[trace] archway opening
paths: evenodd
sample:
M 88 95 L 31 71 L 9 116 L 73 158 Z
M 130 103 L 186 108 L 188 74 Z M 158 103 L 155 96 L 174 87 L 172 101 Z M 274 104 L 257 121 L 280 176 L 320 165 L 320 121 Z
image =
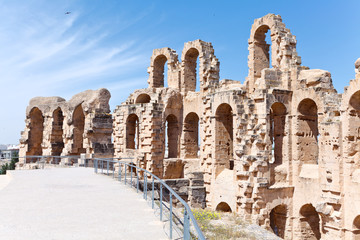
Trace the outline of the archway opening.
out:
M 42 142 L 43 140 L 44 118 L 41 111 L 36 107 L 31 110 L 31 111 L 29 115 L 30 117 L 30 128 L 28 140 L 28 150 L 26 154 L 27 156 L 31 156 L 33 155 L 38 156 L 42 155 Z
M 166 131 L 165 142 L 165 158 L 177 158 L 178 156 L 178 138 L 179 132 L 178 121 L 175 115 L 171 114 L 167 116 L 165 126 Z
M 191 112 L 185 117 L 184 124 L 184 145 L 185 153 L 184 157 L 187 158 L 198 158 L 199 144 L 199 118 L 197 114 L 193 112 Z
M 285 135 L 285 126 L 286 108 L 283 103 L 276 102 L 271 106 L 270 115 L 270 135 L 272 143 L 272 148 L 274 160 L 273 161 L 274 165 L 278 165 L 282 164 L 283 158 L 283 139 Z
M 268 44 L 266 40 L 270 38 L 270 34 L 267 34 L 268 30 L 269 32 L 269 28 L 267 25 L 263 25 L 257 29 L 254 36 L 254 80 L 255 80 L 261 77 L 261 71 L 265 68 L 269 68 L 270 66 L 270 48 L 271 44 Z
M 316 103 L 310 99 L 303 99 L 299 104 L 298 109 L 298 113 L 297 122 L 298 120 L 297 129 L 297 134 L 296 132 L 298 143 L 299 152 L 300 154 L 299 159 L 302 163 L 307 164 L 318 164 L 318 138 L 319 134 L 318 127 L 318 111 Z
M 354 109 L 358 111 L 360 110 L 360 91 L 358 91 L 354 93 L 351 97 L 349 101 L 349 105 Z
M 81 104 L 75 108 L 73 115 L 73 136 L 72 155 L 79 155 L 83 153 L 86 153 L 86 149 L 83 146 L 84 131 L 85 121 L 85 116 Z
M 356 216 L 353 222 L 353 229 L 354 239 L 356 240 L 360 240 L 360 215 Z
M 164 81 L 165 79 L 165 65 L 167 61 L 167 59 L 165 55 L 160 55 L 156 57 L 153 63 L 153 86 L 156 87 L 162 87 L 166 86 Z M 167 71 L 166 74 L 167 76 Z M 167 69 L 167 66 L 166 67 Z
M 302 239 L 319 239 L 321 238 L 320 225 L 320 219 L 319 215 L 316 210 L 313 206 L 312 204 L 307 204 L 303 206 L 302 206 L 300 210 L 300 213 L 302 217 L 300 219 L 300 225 L 301 229 Z
M 270 225 L 274 233 L 278 236 L 284 239 L 286 226 L 287 216 L 287 209 L 286 205 L 279 205 L 277 206 L 271 210 L 270 215 Z
M 348 122 L 350 123 L 347 128 L 346 140 L 352 145 L 356 145 L 359 144 L 360 138 L 360 133 L 358 129 L 360 129 L 360 91 L 356 91 L 351 97 L 349 101 L 348 118 Z M 358 151 L 358 148 L 349 148 L 348 155 L 351 157 L 355 155 Z
M 199 72 L 199 66 L 198 62 L 199 52 L 196 48 L 191 48 L 186 52 L 184 62 L 184 78 L 185 90 L 188 91 L 196 91 L 196 89 L 199 89 L 200 81 L 199 77 L 197 77 L 197 72 Z M 197 78 L 199 79 L 199 83 L 197 85 Z
M 217 108 L 215 116 L 216 120 L 215 129 L 215 145 L 216 161 L 218 165 L 224 165 L 227 169 L 233 170 L 234 166 L 233 151 L 233 115 L 231 105 L 224 103 Z
M 147 94 L 140 94 L 136 99 L 135 103 L 149 103 L 151 99 L 151 97 Z
M 139 119 L 137 115 L 135 114 L 130 114 L 127 119 L 126 124 L 126 148 L 131 149 L 139 149 Z
M 221 202 L 217 205 L 216 210 L 216 211 L 227 212 L 232 212 L 232 211 L 229 205 L 225 202 Z
M 53 119 L 51 137 L 51 141 L 52 155 L 55 156 L 60 156 L 64 147 L 63 134 L 63 122 L 64 118 L 63 113 L 60 107 L 53 111 Z

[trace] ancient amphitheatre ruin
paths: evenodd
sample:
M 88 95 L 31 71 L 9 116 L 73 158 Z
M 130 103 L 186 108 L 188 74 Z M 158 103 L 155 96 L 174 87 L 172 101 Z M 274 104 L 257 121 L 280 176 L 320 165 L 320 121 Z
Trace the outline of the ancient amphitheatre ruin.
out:
M 197 40 L 185 43 L 180 59 L 175 51 L 170 48 L 154 49 L 150 62 L 148 88 L 135 90 L 128 98 L 111 113 L 109 105 L 110 93 L 107 89 L 89 90 L 78 94 L 68 101 L 59 97 L 36 97 L 31 100 L 26 111 L 26 126 L 21 137 L 20 157 L 31 155 L 67 156 L 84 154 L 88 157 L 134 157 L 136 165 L 148 170 L 164 179 L 188 179 L 187 201 L 194 207 L 205 207 L 221 211 L 232 211 L 268 229 L 277 229 L 280 237 L 287 239 L 360 239 L 360 183 L 360 57 L 355 63 L 355 79 L 350 81 L 343 94 L 338 94 L 333 86 L 330 72 L 304 67 L 296 49 L 296 39 L 286 27 L 279 15 L 269 14 L 254 21 L 250 32 L 248 64 L 249 73 L 244 83 L 227 79 L 219 81 L 220 61 L 216 58 L 212 43 Z M 265 40 L 265 33 L 271 31 L 271 47 Z M 18 165 L 27 165 L 23 159 Z M 164 75 L 165 63 L 168 70 Z

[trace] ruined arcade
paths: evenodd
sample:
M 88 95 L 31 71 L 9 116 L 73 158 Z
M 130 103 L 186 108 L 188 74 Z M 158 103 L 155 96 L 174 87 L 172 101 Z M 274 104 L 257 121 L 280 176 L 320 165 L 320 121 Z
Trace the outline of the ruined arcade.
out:
M 171 48 L 155 49 L 150 59 L 148 88 L 135 90 L 125 102 L 115 108 L 111 119 L 109 104 L 110 93 L 105 89 L 80 93 L 68 101 L 58 97 L 32 99 L 27 109 L 26 128 L 22 134 L 20 155 L 60 155 L 64 156 L 85 154 L 98 157 L 132 157 L 136 159 L 135 164 L 150 171 L 174 184 L 193 207 L 207 207 L 215 210 L 236 212 L 248 220 L 278 232 L 280 237 L 287 239 L 360 239 L 360 190 L 360 58 L 355 63 L 355 77 L 342 94 L 338 94 L 332 84 L 331 74 L 325 70 L 313 69 L 304 66 L 296 50 L 296 39 L 286 27 L 279 15 L 269 14 L 254 21 L 249 37 L 248 76 L 243 83 L 229 79 L 219 80 L 220 63 L 211 43 L 198 40 L 185 43 L 181 57 Z M 267 31 L 271 34 L 271 44 L 265 41 Z

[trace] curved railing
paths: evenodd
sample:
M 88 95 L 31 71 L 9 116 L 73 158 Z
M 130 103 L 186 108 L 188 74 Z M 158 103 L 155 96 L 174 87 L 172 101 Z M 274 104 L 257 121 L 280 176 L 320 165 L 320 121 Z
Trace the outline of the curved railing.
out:
M 182 238 L 186 240 L 191 239 L 197 239 L 204 240 L 205 238 L 192 213 L 191 209 L 188 205 L 185 200 L 180 197 L 176 192 L 161 179 L 147 170 L 134 165 L 133 158 L 79 158 L 79 156 L 25 156 L 18 166 L 20 169 L 32 164 L 37 168 L 45 168 L 50 166 L 57 167 L 75 167 L 73 166 L 93 167 L 95 172 L 110 175 L 126 185 L 136 188 L 137 192 L 142 191 L 144 200 L 151 200 L 151 206 L 154 210 L 158 209 L 160 221 L 164 222 L 166 216 L 168 221 L 169 227 L 168 235 L 170 239 L 177 239 Z M 183 207 L 183 209 L 173 206 L 174 201 L 180 203 Z M 23 165 L 25 163 L 29 165 Z

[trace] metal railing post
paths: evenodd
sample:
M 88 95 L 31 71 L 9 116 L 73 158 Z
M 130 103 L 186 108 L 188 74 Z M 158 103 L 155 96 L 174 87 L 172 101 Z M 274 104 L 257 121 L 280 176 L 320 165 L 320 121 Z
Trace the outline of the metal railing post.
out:
M 101 172 L 103 175 L 103 166 L 104 162 L 105 161 L 101 160 Z
M 95 173 L 98 173 L 98 161 L 96 158 L 94 161 L 95 169 Z
M 173 215 L 172 210 L 172 194 L 170 191 L 170 197 L 169 201 L 170 207 L 170 214 L 169 218 L 170 224 L 170 239 L 172 239 L 172 213 Z
M 132 173 L 133 175 L 132 165 L 130 165 L 131 171 L 131 179 L 130 186 L 132 186 Z
M 144 197 L 146 201 L 147 199 L 147 174 L 145 173 L 144 183 L 145 185 L 145 192 L 144 190 L 145 196 Z
M 115 175 L 114 177 L 115 169 L 114 162 L 112 162 L 112 168 L 113 172 L 112 176 L 114 179 Z
M 162 221 L 162 185 L 160 182 L 160 221 Z
M 121 183 L 121 170 L 122 166 L 119 160 L 119 170 L 118 179 Z
M 152 209 L 154 209 L 154 177 L 152 177 Z
M 105 161 L 107 162 L 107 177 L 109 174 L 109 161 Z
M 186 208 L 185 207 L 184 216 L 184 231 L 183 236 L 184 234 L 184 240 L 190 240 L 190 228 L 189 223 L 190 225 L 189 218 L 189 214 Z
M 138 173 L 138 169 L 136 169 L 137 183 L 137 194 L 139 190 L 139 180 Z
M 126 180 L 127 170 L 127 166 L 125 162 L 124 167 L 125 169 L 124 182 L 126 186 Z

